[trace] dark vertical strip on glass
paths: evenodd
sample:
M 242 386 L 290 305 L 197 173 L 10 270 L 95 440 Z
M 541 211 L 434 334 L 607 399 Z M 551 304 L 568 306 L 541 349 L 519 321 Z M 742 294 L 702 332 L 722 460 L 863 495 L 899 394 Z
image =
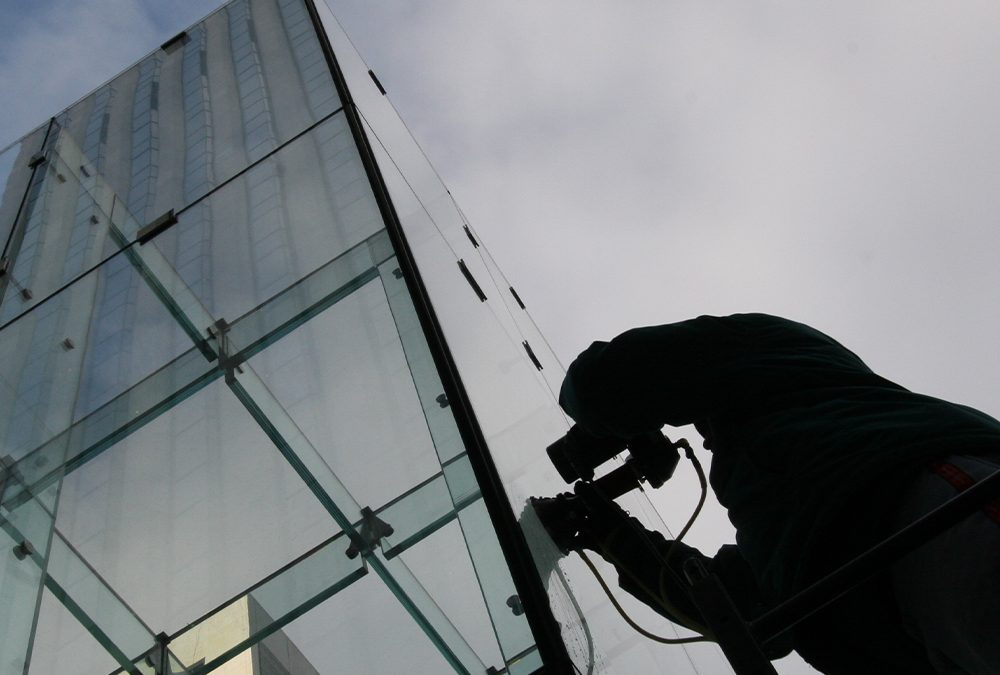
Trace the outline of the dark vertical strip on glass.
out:
M 461 259 L 457 262 L 461 272 L 474 291 L 481 302 L 486 302 L 487 297 L 478 283 L 471 273 L 464 261 Z
M 473 235 L 468 225 L 463 225 L 464 232 L 472 244 L 474 248 L 479 248 L 480 245 Z
M 376 86 L 379 91 L 383 96 L 386 95 L 386 91 L 381 83 L 373 71 L 369 68 L 368 73 L 373 82 Z
M 509 290 L 511 294 L 521 309 L 525 311 L 526 307 L 524 303 L 516 291 L 512 286 L 509 286 Z
M 320 20 L 313 0 L 305 0 L 343 103 L 346 116 L 405 279 L 436 366 L 455 415 L 457 424 L 499 541 L 544 663 L 551 673 L 571 673 L 573 668 L 561 637 L 559 625 L 552 614 L 547 594 L 535 567 L 526 539 L 519 527 L 498 472 L 492 460 L 485 437 L 479 424 L 421 277 L 363 127 L 346 82 Z
M 6 290 L 9 283 L 14 261 L 12 259 L 16 253 L 12 252 L 18 245 L 19 230 L 24 229 L 18 227 L 23 212 L 29 195 L 36 186 L 36 177 L 40 182 L 41 178 L 38 174 L 40 166 L 44 167 L 45 162 L 33 162 L 30 167 L 31 173 L 17 210 L 14 216 L 9 233 L 0 256 L 0 260 L 6 261 L 6 272 L 0 275 L 0 299 L 6 298 Z M 43 156 L 53 128 L 57 124 L 54 117 L 50 119 L 40 147 L 38 153 Z
M 537 370 L 542 371 L 543 367 L 533 351 L 530 345 L 527 341 L 522 341 L 522 345 L 526 353 L 533 364 Z

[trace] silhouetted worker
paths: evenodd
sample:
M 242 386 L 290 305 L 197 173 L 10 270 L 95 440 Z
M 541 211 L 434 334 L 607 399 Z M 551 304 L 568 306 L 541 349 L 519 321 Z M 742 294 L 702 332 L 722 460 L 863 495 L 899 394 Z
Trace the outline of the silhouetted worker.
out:
M 755 578 L 763 603 L 737 597 L 745 612 L 758 612 L 785 599 L 1000 467 L 1000 422 L 976 410 L 915 393 L 873 373 L 857 356 L 826 335 L 803 324 L 759 313 L 724 317 L 705 316 L 678 323 L 630 330 L 608 342 L 595 342 L 571 364 L 561 390 L 560 404 L 582 429 L 595 436 L 628 438 L 663 427 L 693 423 L 713 455 L 709 481 L 735 527 L 738 551 L 726 546 L 712 563 L 730 589 L 746 589 L 739 575 Z M 994 502 L 893 565 L 891 569 L 795 628 L 793 646 L 816 667 L 827 673 L 1000 673 L 1000 503 Z M 649 549 L 649 536 L 663 552 L 669 544 L 659 533 L 638 534 L 619 514 L 601 513 L 579 545 L 617 559 L 621 586 L 663 614 L 682 621 L 696 611 Z M 679 612 L 667 611 L 651 589 L 657 589 Z

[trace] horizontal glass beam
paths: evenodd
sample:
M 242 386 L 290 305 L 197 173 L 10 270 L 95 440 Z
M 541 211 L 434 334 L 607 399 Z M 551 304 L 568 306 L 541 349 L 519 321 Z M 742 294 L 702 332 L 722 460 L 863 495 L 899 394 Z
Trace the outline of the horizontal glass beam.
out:
M 67 473 L 74 470 L 223 375 L 218 362 L 209 363 L 202 348 L 192 348 L 100 408 L 74 423 L 68 428 L 29 453 L 14 465 L 13 470 L 21 479 L 8 487 L 1 497 L 4 507 L 13 509 L 30 495 L 44 489 L 59 479 L 64 466 Z M 231 334 L 246 346 L 235 355 L 237 361 L 243 361 L 377 277 L 377 264 L 386 258 L 388 241 L 383 230 L 344 253 L 236 321 L 231 327 Z
M 347 531 L 363 531 L 363 518 L 352 521 L 350 530 L 340 532 L 202 618 L 187 626 L 169 639 L 170 650 L 181 663 L 189 666 L 185 672 L 194 675 L 206 673 L 280 629 L 365 576 L 373 553 L 349 557 L 346 552 L 352 543 Z M 374 515 L 393 528 L 394 533 L 377 541 L 385 565 L 393 558 L 456 519 L 459 511 L 477 502 L 481 498 L 466 455 L 453 459 L 445 469 L 373 511 Z M 247 635 L 234 635 L 228 627 L 236 608 L 246 604 L 251 600 L 258 604 L 272 621 Z M 466 476 L 468 487 L 459 507 L 452 506 L 446 472 L 453 476 Z
M 375 572 L 446 660 L 459 673 L 480 672 L 485 668 L 475 652 L 401 560 L 383 558 L 370 548 L 363 535 L 363 528 L 357 528 L 347 514 L 361 513 L 360 507 L 337 476 L 291 417 L 248 364 L 242 364 L 241 369 L 227 374 L 227 383 L 275 446 L 338 525 L 349 534 L 351 540 L 364 556 L 370 568 Z
M 125 253 L 138 244 L 136 237 L 145 224 L 127 212 L 124 200 L 117 194 L 86 155 L 71 134 L 54 124 L 46 144 L 41 152 L 46 160 L 31 170 L 33 178 L 27 191 L 37 197 L 47 181 L 64 191 L 70 189 L 78 193 L 76 200 L 77 215 L 88 215 L 93 219 L 87 227 L 95 232 L 97 241 L 80 262 L 75 273 L 65 278 L 61 275 L 52 278 L 51 270 L 41 270 L 25 275 L 16 265 L 18 249 L 27 229 L 32 209 L 27 208 L 19 218 L 8 239 L 10 273 L 0 276 L 0 324 L 9 323 L 30 309 L 75 283 L 111 258 Z M 256 167 L 273 160 L 286 146 L 306 137 L 335 118 L 343 109 L 338 107 L 323 115 L 277 147 L 195 196 L 176 205 L 173 211 L 177 217 L 211 199 L 216 193 L 244 177 Z M 47 238 L 70 238 L 74 219 L 63 214 L 57 218 L 41 216 L 37 226 L 43 228 Z M 33 297 L 21 300 L 15 308 L 7 290 L 10 279 L 16 286 L 29 288 Z M 31 207 L 34 202 L 26 197 L 24 206 Z
M 140 672 L 133 664 L 137 656 L 149 651 L 150 645 L 156 644 L 153 632 L 146 626 L 124 601 L 56 530 L 53 538 L 45 580 L 45 585 L 70 613 L 95 639 L 98 643 L 130 673 Z

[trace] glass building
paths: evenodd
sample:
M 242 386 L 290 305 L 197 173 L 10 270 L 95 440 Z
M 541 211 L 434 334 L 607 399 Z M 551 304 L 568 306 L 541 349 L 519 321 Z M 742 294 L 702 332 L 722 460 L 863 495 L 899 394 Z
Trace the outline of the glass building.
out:
M 0 673 L 461 673 L 724 672 L 728 666 L 712 646 L 657 646 L 623 623 L 579 559 L 561 557 L 526 507 L 528 497 L 566 490 L 543 452 L 568 426 L 555 401 L 562 372 L 530 317 L 325 5 L 311 0 L 234 0 L 0 153 Z M 634 493 L 624 501 L 633 514 L 663 529 L 650 504 Z M 672 628 L 636 602 L 622 598 L 631 614 L 673 636 Z

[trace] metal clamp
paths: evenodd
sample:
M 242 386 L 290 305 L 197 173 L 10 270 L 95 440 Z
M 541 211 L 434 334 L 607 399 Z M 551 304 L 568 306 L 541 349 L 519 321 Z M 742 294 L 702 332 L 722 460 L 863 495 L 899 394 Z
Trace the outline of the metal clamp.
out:
M 369 555 L 379 543 L 383 537 L 391 536 L 394 532 L 394 528 L 376 515 L 370 507 L 362 507 L 361 512 L 362 520 L 359 533 L 360 541 L 352 535 L 351 543 L 346 552 L 347 558 L 354 559 L 360 554 Z
M 217 355 L 219 362 L 219 367 L 224 371 L 226 384 L 232 384 L 235 380 L 235 373 L 244 373 L 240 366 L 244 359 L 235 358 L 231 351 L 231 345 L 228 334 L 231 327 L 224 318 L 220 319 L 206 330 L 208 335 L 217 341 Z

